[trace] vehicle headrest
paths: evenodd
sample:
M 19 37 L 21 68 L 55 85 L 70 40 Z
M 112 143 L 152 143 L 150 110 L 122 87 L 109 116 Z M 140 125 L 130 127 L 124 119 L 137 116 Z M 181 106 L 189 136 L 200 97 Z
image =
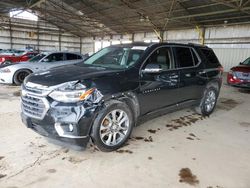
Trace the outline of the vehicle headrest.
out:
M 161 55 L 163 56 L 158 56 L 157 59 L 157 63 L 161 64 L 165 64 L 166 62 L 166 56 Z

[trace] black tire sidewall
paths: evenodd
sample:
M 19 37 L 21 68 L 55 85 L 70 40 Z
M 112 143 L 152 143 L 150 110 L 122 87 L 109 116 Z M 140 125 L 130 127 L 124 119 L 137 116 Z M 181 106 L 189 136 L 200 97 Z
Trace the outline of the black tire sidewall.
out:
M 18 79 L 18 75 L 23 72 L 27 72 L 29 75 L 31 72 L 27 70 L 20 70 L 16 72 L 15 73 L 13 77 L 13 81 L 15 83 L 13 84 L 20 85 L 24 82 L 22 82 Z
M 209 116 L 214 110 L 216 106 L 218 97 L 218 90 L 215 88 L 211 86 L 212 87 L 210 87 L 205 90 L 201 105 L 201 107 L 200 105 L 202 115 Z M 215 103 L 212 110 L 208 112 L 206 110 L 205 106 L 205 102 L 208 92 L 211 91 L 212 89 L 215 93 L 216 97 Z
M 99 112 L 95 120 L 94 121 L 92 128 L 91 136 L 94 143 L 101 151 L 103 151 L 107 152 L 116 150 L 124 145 L 130 136 L 131 133 L 134 125 L 134 120 L 133 115 L 131 111 L 128 106 L 124 103 L 120 102 L 117 102 L 113 103 L 106 105 L 106 107 Z M 103 119 L 107 114 L 115 109 L 119 109 L 124 111 L 127 113 L 129 120 L 129 128 L 128 132 L 123 141 L 118 144 L 114 146 L 108 146 L 103 143 L 100 137 L 100 132 L 99 134 L 100 128 L 100 126 Z

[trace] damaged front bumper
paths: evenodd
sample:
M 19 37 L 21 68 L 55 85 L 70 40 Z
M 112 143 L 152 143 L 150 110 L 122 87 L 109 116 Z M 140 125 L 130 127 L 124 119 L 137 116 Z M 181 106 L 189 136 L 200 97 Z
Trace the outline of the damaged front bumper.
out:
M 41 135 L 64 142 L 76 145 L 81 147 L 85 147 L 89 141 L 90 135 L 91 127 L 99 106 L 88 101 L 83 101 L 76 103 L 65 103 L 54 101 L 50 97 L 46 96 L 42 96 L 32 95 L 24 92 L 22 96 L 22 111 L 21 115 L 23 123 L 29 128 L 30 128 Z

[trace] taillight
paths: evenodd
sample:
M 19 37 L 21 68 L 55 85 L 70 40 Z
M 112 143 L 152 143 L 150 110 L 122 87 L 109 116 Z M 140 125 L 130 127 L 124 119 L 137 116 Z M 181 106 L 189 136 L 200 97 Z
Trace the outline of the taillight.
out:
M 239 83 L 242 81 L 235 76 L 237 75 L 235 75 L 233 70 L 230 70 L 228 73 L 227 79 L 228 83 Z
M 0 59 L 0 62 L 4 62 L 5 60 L 4 56 L 3 58 L 2 56 Z

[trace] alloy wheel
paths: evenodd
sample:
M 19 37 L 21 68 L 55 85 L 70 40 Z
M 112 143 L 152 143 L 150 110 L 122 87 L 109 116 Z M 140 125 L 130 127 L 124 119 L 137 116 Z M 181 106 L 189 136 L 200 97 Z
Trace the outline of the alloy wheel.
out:
M 101 140 L 105 145 L 110 146 L 114 146 L 122 142 L 127 134 L 129 129 L 129 119 L 127 114 L 125 111 L 118 109 L 117 109 L 108 113 L 103 119 L 101 123 L 100 130 L 99 132 Z
M 215 105 L 216 101 L 216 94 L 214 90 L 210 90 L 207 94 L 205 101 L 205 110 L 208 112 L 212 111 Z

